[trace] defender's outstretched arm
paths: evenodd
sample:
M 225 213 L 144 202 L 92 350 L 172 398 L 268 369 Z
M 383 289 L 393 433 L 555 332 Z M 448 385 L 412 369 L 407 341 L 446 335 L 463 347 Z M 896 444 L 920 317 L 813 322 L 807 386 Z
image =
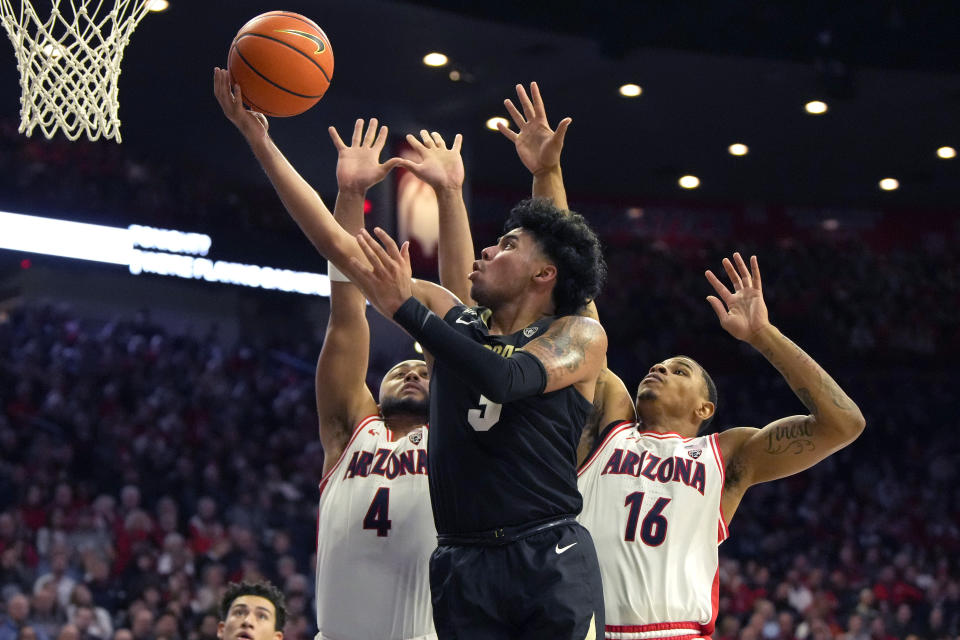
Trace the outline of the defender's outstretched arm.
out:
M 723 266 L 731 282 L 732 292 L 709 270 L 705 275 L 718 295 L 707 298 L 726 332 L 759 350 L 781 374 L 810 414 L 782 418 L 760 429 L 746 428 L 729 429 L 719 435 L 726 462 L 726 484 L 723 501 L 724 512 L 729 520 L 738 505 L 743 493 L 749 486 L 795 474 L 812 466 L 855 440 L 865 427 L 864 417 L 857 406 L 824 369 L 805 352 L 770 324 L 762 292 L 762 284 L 757 258 L 753 255 L 749 268 L 738 252 L 732 260 L 724 259 Z

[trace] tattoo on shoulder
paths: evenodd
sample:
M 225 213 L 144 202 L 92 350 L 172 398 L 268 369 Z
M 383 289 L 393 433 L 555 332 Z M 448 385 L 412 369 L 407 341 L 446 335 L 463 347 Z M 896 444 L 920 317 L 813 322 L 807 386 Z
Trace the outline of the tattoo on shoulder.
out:
M 587 353 L 592 343 L 602 336 L 602 328 L 594 322 L 584 322 L 580 316 L 569 316 L 560 320 L 544 335 L 527 345 L 524 350 L 540 359 L 549 376 L 565 372 L 571 373 L 576 372 L 585 362 Z
M 813 440 L 813 433 L 810 422 L 806 420 L 800 420 L 778 426 L 769 430 L 767 438 L 767 453 L 775 455 L 790 453 L 797 455 L 809 451 L 815 450 L 816 446 Z

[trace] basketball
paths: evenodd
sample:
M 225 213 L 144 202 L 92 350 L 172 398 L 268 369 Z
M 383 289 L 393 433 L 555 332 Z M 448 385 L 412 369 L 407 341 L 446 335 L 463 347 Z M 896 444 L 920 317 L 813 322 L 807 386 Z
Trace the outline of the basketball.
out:
M 314 105 L 324 95 L 332 79 L 334 64 L 333 52 L 327 36 L 315 22 L 299 14 L 283 11 L 272 11 L 260 15 L 247 22 L 239 31 L 231 44 L 228 59 L 228 70 L 234 82 L 240 86 L 244 102 L 249 108 L 270 116 L 292 116 L 302 113 Z

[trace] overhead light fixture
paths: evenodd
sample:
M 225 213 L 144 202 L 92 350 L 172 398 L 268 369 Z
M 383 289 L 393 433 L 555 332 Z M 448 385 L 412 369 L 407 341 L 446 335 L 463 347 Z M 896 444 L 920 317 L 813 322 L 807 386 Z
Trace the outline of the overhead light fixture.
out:
M 827 112 L 828 108 L 827 104 L 823 102 L 818 100 L 814 100 L 809 102 L 805 104 L 805 110 L 809 113 L 815 115 L 819 115 Z
M 168 0 L 150 0 L 148 7 L 147 7 L 149 11 L 154 12 L 160 12 L 164 11 L 169 8 L 169 4 Z
M 433 52 L 426 54 L 423 58 L 423 63 L 428 66 L 435 67 L 442 67 L 448 63 L 448 57 L 444 54 L 437 52 Z
M 956 157 L 956 151 L 953 147 L 947 146 L 943 146 L 937 149 L 937 156 L 942 159 L 952 159 Z
M 506 118 L 497 116 L 499 117 L 492 117 L 486 121 L 486 127 L 491 130 L 498 131 L 498 125 L 502 123 L 504 125 L 509 127 L 509 122 Z
M 629 83 L 623 85 L 619 88 L 619 92 L 622 96 L 627 97 L 637 97 L 641 95 L 643 90 L 640 86 L 636 84 Z
M 728 147 L 728 151 L 731 155 L 738 156 L 742 156 L 746 155 L 749 151 L 748 146 L 742 143 L 733 143 Z
M 449 72 L 448 76 L 450 80 L 456 82 L 461 80 L 461 71 L 454 69 Z
M 879 181 L 879 187 L 883 190 L 887 191 L 891 191 L 895 190 L 899 188 L 899 181 L 894 178 L 885 178 Z
M 678 181 L 680 186 L 685 189 L 695 189 L 700 185 L 700 181 L 698 177 L 691 175 L 684 175 Z

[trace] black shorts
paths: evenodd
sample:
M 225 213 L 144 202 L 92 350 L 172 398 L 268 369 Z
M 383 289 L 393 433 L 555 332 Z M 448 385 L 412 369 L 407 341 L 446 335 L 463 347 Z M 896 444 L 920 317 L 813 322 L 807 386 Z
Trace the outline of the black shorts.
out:
M 590 533 L 575 521 L 569 520 L 509 542 L 493 544 L 449 544 L 443 538 L 430 558 L 430 579 L 435 627 L 440 640 L 493 640 L 522 639 L 578 640 L 604 638 L 604 610 L 601 578 L 596 551 Z

